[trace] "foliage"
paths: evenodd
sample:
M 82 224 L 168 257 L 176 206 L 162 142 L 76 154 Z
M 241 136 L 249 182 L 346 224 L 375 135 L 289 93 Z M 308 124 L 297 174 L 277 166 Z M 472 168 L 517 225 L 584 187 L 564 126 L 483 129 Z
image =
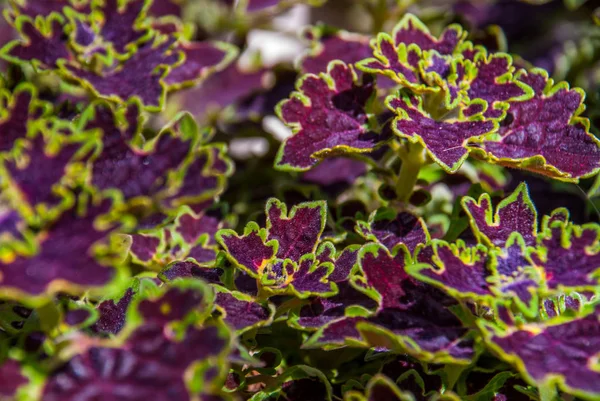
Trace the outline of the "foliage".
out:
M 490 400 L 600 400 L 600 190 L 600 118 L 600 12 L 590 1 L 518 2 L 447 1 L 433 6 L 425 1 L 381 0 L 197 0 L 10 0 L 4 5 L 0 36 L 0 400 L 329 400 Z M 324 22 L 292 21 L 303 14 Z

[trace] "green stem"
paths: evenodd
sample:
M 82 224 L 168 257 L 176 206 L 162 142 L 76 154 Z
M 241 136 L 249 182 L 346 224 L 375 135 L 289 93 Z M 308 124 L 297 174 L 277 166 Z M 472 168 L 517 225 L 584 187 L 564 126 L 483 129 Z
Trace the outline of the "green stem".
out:
M 396 193 L 400 202 L 407 202 L 412 194 L 421 168 L 425 163 L 425 152 L 423 146 L 419 143 L 413 143 L 407 142 L 405 148 L 401 149 L 400 156 L 402 163 L 396 184 Z
M 553 384 L 548 383 L 544 383 L 539 386 L 538 389 L 540 397 L 540 401 L 556 401 L 558 396 L 556 386 Z

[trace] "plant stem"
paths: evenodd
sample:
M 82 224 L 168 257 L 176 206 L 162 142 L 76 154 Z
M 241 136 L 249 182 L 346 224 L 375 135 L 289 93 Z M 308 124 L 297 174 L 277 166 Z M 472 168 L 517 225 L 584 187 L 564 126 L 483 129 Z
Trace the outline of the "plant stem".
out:
M 557 397 L 557 390 L 555 385 L 553 384 L 544 383 L 538 387 L 538 389 L 540 397 L 540 401 L 556 401 Z
M 407 142 L 405 148 L 402 148 L 400 152 L 400 158 L 402 159 L 402 163 L 396 184 L 396 193 L 400 202 L 407 202 L 412 194 L 417 181 L 419 172 L 421 168 L 425 163 L 425 154 L 423 146 L 419 143 L 413 143 Z

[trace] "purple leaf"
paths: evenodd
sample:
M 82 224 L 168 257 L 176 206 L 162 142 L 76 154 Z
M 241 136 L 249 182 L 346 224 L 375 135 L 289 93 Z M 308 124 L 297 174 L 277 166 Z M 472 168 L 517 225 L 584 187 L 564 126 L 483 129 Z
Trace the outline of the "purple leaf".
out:
M 268 285 L 270 289 L 287 291 L 290 290 L 299 298 L 305 298 L 312 295 L 317 295 L 325 297 L 333 295 L 337 292 L 337 286 L 327 278 L 333 270 L 333 265 L 330 263 L 321 263 L 311 254 L 307 254 L 297 262 L 287 259 L 284 261 L 277 261 L 270 266 L 266 271 L 262 283 Z
M 482 121 L 479 116 L 471 116 L 468 120 L 463 117 L 455 118 L 449 118 L 439 121 L 433 118 L 423 110 L 422 98 L 418 98 L 407 96 L 399 97 L 391 96 L 387 101 L 389 108 L 398 114 L 392 125 L 396 134 L 413 142 L 419 142 L 424 146 L 429 156 L 448 172 L 454 172 L 460 167 L 469 154 L 469 143 L 482 137 L 495 129 L 495 124 L 490 121 Z
M 97 9 L 103 15 L 100 33 L 105 42 L 109 42 L 115 51 L 122 54 L 128 52 L 128 48 L 134 44 L 144 40 L 149 35 L 149 29 L 141 26 L 141 22 L 144 18 L 143 10 L 147 1 L 145 0 L 131 0 L 125 3 L 124 7 L 120 5 L 118 0 L 105 0 L 102 6 Z
M 510 103 L 506 119 L 500 126 L 498 139 L 484 141 L 481 145 L 492 161 L 503 165 L 525 169 L 562 180 L 575 181 L 579 178 L 593 175 L 600 168 L 600 143 L 588 130 L 590 121 L 579 116 L 583 109 L 584 92 L 580 88 L 570 89 L 566 83 L 554 84 L 553 80 L 548 78 L 544 70 L 534 70 L 528 73 L 522 72 L 516 75 L 518 79 L 531 87 L 535 95 L 529 100 Z
M 105 200 L 98 204 L 89 204 L 84 215 L 80 215 L 76 206 L 64 212 L 60 217 L 51 227 L 40 234 L 38 239 L 40 243 L 38 252 L 30 256 L 15 256 L 13 261 L 0 263 L 0 271 L 2 279 L 0 287 L 7 289 L 11 289 L 34 295 L 40 295 L 46 291 L 55 292 L 61 290 L 66 290 L 72 285 L 79 287 L 105 286 L 115 275 L 115 270 L 98 262 L 95 258 L 92 251 L 93 245 L 104 239 L 113 226 L 98 228 L 94 223 L 97 217 L 108 212 L 111 206 L 111 201 Z M 70 257 L 65 258 L 65 251 Z
M 29 380 L 23 375 L 19 362 L 9 359 L 0 363 L 0 397 L 10 399 L 16 398 L 16 393 L 19 388 L 20 387 L 28 383 Z
M 63 136 L 59 150 L 51 148 L 50 141 L 40 133 L 28 143 L 22 155 L 24 160 L 20 158 L 14 161 L 8 160 L 3 163 L 8 173 L 9 181 L 17 191 L 21 199 L 33 208 L 40 203 L 53 207 L 63 200 L 64 194 L 60 194 L 55 189 L 67 174 L 67 167 L 75 160 L 74 155 L 86 144 L 79 141 L 73 141 Z
M 93 159 L 91 183 L 100 190 L 118 189 L 125 200 L 129 200 L 141 197 L 159 196 L 162 191 L 166 191 L 169 185 L 167 178 L 169 173 L 183 169 L 184 160 L 188 155 L 195 138 L 183 138 L 170 130 L 160 135 L 150 151 L 139 151 L 128 144 L 129 134 L 118 127 L 117 118 L 108 106 L 101 104 L 95 104 L 88 110 L 94 114 L 93 119 L 82 123 L 86 129 L 100 129 L 102 133 L 103 145 L 102 152 Z M 133 103 L 126 108 L 131 115 L 136 115 L 140 107 Z M 130 127 L 135 133 L 138 127 Z
M 217 327 L 209 327 L 199 328 L 190 326 L 181 331 L 181 339 L 171 330 L 166 330 L 166 324 L 185 318 L 190 312 L 199 307 L 204 297 L 195 289 L 182 286 L 167 289 L 164 295 L 155 300 L 145 300 L 139 303 L 139 311 L 145 322 L 135 329 L 120 348 L 99 345 L 92 346 L 77 355 L 49 376 L 43 389 L 43 400 L 78 400 L 91 394 L 104 399 L 111 399 L 117 394 L 121 400 L 140 400 L 140 397 L 159 401 L 176 400 L 188 401 L 192 399 L 187 386 L 188 377 L 186 373 L 191 365 L 202 361 L 210 357 L 216 358 L 227 349 L 228 340 Z M 217 375 L 210 380 L 219 379 Z
M 475 77 L 469 83 L 467 93 L 468 97 L 472 100 L 477 99 L 483 99 L 487 104 L 487 108 L 483 115 L 488 118 L 501 118 L 508 107 L 507 102 L 512 102 L 520 100 L 525 100 L 533 96 L 533 91 L 525 84 L 513 78 L 513 73 L 512 58 L 508 55 L 501 53 L 488 55 L 486 51 L 482 50 L 475 55 L 473 62 L 477 72 Z
M 123 296 L 115 303 L 115 300 L 107 300 L 100 303 L 97 307 L 100 316 L 91 328 L 94 332 L 115 334 L 119 333 L 124 326 L 126 321 L 126 315 L 128 308 L 136 293 L 133 288 L 128 288 Z
M 392 347 L 397 348 L 399 352 L 406 352 L 423 360 L 458 361 L 472 358 L 473 352 L 473 345 L 467 335 L 468 329 L 464 328 L 458 318 L 448 310 L 447 305 L 451 302 L 447 297 L 431 287 L 426 287 L 406 281 L 403 287 L 406 297 L 406 304 L 402 309 L 392 308 L 381 309 L 376 315 L 369 317 L 347 317 L 329 324 L 317 332 L 304 346 L 309 347 L 332 345 L 355 344 Z
M 403 44 L 407 45 L 414 44 L 423 50 L 434 50 L 443 55 L 447 55 L 452 54 L 463 40 L 466 34 L 459 25 L 454 24 L 447 27 L 437 39 L 430 32 L 426 25 L 421 22 L 417 17 L 411 14 L 405 14 L 402 20 L 395 27 L 392 34 L 395 44 Z
M 367 222 L 363 221 L 359 221 L 356 228 L 358 233 L 367 240 L 372 241 L 376 241 L 382 244 L 391 252 L 396 245 L 404 244 L 412 255 L 418 245 L 427 243 L 430 238 L 425 222 L 421 219 L 409 212 L 401 212 L 397 213 L 391 209 L 386 209 L 382 208 L 372 213 Z
M 598 274 L 600 270 L 600 251 L 598 247 L 600 234 L 600 228 L 595 224 L 580 226 L 561 223 L 553 223 L 553 225 L 540 236 L 538 252 L 531 254 L 532 261 L 541 268 L 547 285 L 550 290 L 556 290 L 565 287 L 575 287 L 570 290 L 594 290 L 600 281 Z
M 367 170 L 366 164 L 363 162 L 346 158 L 339 157 L 324 160 L 316 166 L 302 174 L 302 180 L 319 185 L 323 187 L 330 187 L 339 184 L 352 185 L 358 177 L 363 176 Z
M 305 329 L 317 329 L 335 320 L 342 318 L 346 315 L 346 308 L 356 306 L 371 310 L 376 309 L 377 303 L 372 299 L 356 289 L 347 281 L 336 282 L 338 289 L 338 293 L 332 297 L 327 298 L 321 297 L 316 297 L 310 300 L 310 303 L 302 307 L 297 318 L 293 320 L 297 325 Z M 329 277 L 331 281 L 333 274 Z
M 130 249 L 130 253 L 137 259 L 143 263 L 149 262 L 153 260 L 158 251 L 161 242 L 160 238 L 148 235 L 140 234 L 132 234 L 131 237 L 132 241 Z
M 246 71 L 242 69 L 234 62 L 224 69 L 211 75 L 197 87 L 185 91 L 177 95 L 182 104 L 182 108 L 189 111 L 198 119 L 204 121 L 210 117 L 216 112 L 228 106 L 238 103 L 255 92 L 265 89 L 269 74 L 267 70 L 262 68 L 255 71 Z
M 53 14 L 46 19 L 42 19 L 44 28 L 41 29 L 35 25 L 31 18 L 24 16 L 18 16 L 15 22 L 16 28 L 24 39 L 11 42 L 2 48 L 1 53 L 3 58 L 17 63 L 24 62 L 30 62 L 35 66 L 41 66 L 47 68 L 56 68 L 59 60 L 71 60 L 73 59 L 68 48 L 64 33 L 64 26 L 65 22 L 64 17 L 57 14 Z
M 179 44 L 177 49 L 183 52 L 185 56 L 184 61 L 178 66 L 171 69 L 164 81 L 168 85 L 170 90 L 196 84 L 212 72 L 221 69 L 234 58 L 237 52 L 236 47 L 220 42 L 196 42 Z
M 323 73 L 318 76 L 310 74 L 305 75 L 297 85 L 297 91 L 292 94 L 291 98 L 280 103 L 277 108 L 277 112 L 282 121 L 292 129 L 293 135 L 286 140 L 279 150 L 276 162 L 276 167 L 295 170 L 307 170 L 324 157 L 351 152 L 365 152 L 373 149 L 381 140 L 380 136 L 367 130 L 367 114 L 365 108 L 374 93 L 374 86 L 372 80 L 366 80 L 360 85 L 353 68 L 340 62 L 330 64 L 327 74 Z
M 229 258 L 240 267 L 253 277 L 258 277 L 262 275 L 265 268 L 275 257 L 278 249 L 277 241 L 266 241 L 266 229 L 259 229 L 255 223 L 251 223 L 245 228 L 243 236 L 239 236 L 232 230 L 225 229 L 218 232 L 216 237 L 218 242 L 225 250 Z
M 334 60 L 340 60 L 347 64 L 354 64 L 370 56 L 372 52 L 369 43 L 369 37 L 362 35 L 343 31 L 333 32 L 329 32 L 327 27 L 319 25 L 310 28 L 304 32 L 304 37 L 310 44 L 310 50 L 307 54 L 303 56 L 300 63 L 302 71 L 306 73 L 318 74 L 327 72 L 327 68 L 329 63 Z
M 514 231 L 520 233 L 527 245 L 535 245 L 537 232 L 537 212 L 529 196 L 528 189 L 526 183 L 521 183 L 513 193 L 499 203 L 494 214 L 489 194 L 483 193 L 478 201 L 469 197 L 462 198 L 462 204 L 465 211 L 469 216 L 472 229 L 479 241 L 502 247 Z
M 6 116 L 0 120 L 0 152 L 7 152 L 13 149 L 16 141 L 26 137 L 31 120 L 41 117 L 41 112 L 40 105 L 37 100 L 37 90 L 32 86 L 28 84 L 22 84 L 15 89 L 11 99 L 7 96 L 8 99 L 2 105 L 6 110 Z
M 103 69 L 99 74 L 83 68 L 75 64 L 66 64 L 62 70 L 69 78 L 79 81 L 81 85 L 88 89 L 98 96 L 110 100 L 124 102 L 132 98 L 138 98 L 147 110 L 158 111 L 162 109 L 166 93 L 166 86 L 163 79 L 168 73 L 168 67 L 178 63 L 180 58 L 176 48 L 172 49 L 175 40 L 168 39 L 162 43 L 144 45 L 135 54 L 120 65 Z
M 583 398 L 592 399 L 600 395 L 600 374 L 594 367 L 596 363 L 594 359 L 600 347 L 600 308 L 596 307 L 595 311 L 586 316 L 564 322 L 556 319 L 552 324 L 541 327 L 527 326 L 520 330 L 516 329 L 504 334 L 497 334 L 491 333 L 487 338 L 488 344 L 503 358 L 515 365 L 525 379 L 534 385 L 544 384 L 551 386 L 558 385 L 560 389 L 570 393 L 574 393 Z
M 160 273 L 159 278 L 164 281 L 171 281 L 180 278 L 198 278 L 210 283 L 217 284 L 221 284 L 221 277 L 224 273 L 224 270 L 220 268 L 210 268 L 201 266 L 191 261 L 184 261 L 182 262 L 175 262 L 169 265 Z
M 266 206 L 267 222 L 267 238 L 269 241 L 274 240 L 278 242 L 277 258 L 282 259 L 290 259 L 297 262 L 303 255 L 315 252 L 317 244 L 325 227 L 326 213 L 326 204 L 322 201 L 317 201 L 308 203 L 304 203 L 294 206 L 288 214 L 286 205 L 278 200 L 273 198 L 268 201 Z
M 255 327 L 261 326 L 269 323 L 272 318 L 273 312 L 271 309 L 257 302 L 247 295 L 240 293 L 217 292 L 215 304 L 224 314 L 223 320 L 232 327 L 239 333 Z

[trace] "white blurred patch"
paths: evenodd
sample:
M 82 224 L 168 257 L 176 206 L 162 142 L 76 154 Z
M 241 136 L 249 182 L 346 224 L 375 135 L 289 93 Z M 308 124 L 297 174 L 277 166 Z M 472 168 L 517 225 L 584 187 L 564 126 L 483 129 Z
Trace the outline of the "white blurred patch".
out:
M 287 32 L 296 34 L 296 32 L 310 23 L 310 16 L 311 8 L 307 5 L 299 4 L 292 7 L 287 11 L 272 19 L 272 23 L 273 29 L 283 32 Z
M 237 138 L 232 140 L 229 145 L 229 152 L 234 158 L 242 160 L 251 158 L 264 156 L 268 152 L 269 148 L 268 142 L 265 138 L 257 137 L 252 137 L 248 138 Z
M 277 140 L 283 141 L 292 135 L 292 131 L 280 120 L 275 116 L 265 116 L 262 121 L 262 126 L 264 130 L 274 136 Z
M 305 46 L 297 37 L 285 33 L 256 29 L 249 32 L 247 39 L 248 47 L 243 53 L 240 58 L 240 66 L 251 65 L 257 53 L 260 55 L 261 65 L 266 67 L 270 67 L 280 63 L 292 63 L 298 55 L 304 51 Z

